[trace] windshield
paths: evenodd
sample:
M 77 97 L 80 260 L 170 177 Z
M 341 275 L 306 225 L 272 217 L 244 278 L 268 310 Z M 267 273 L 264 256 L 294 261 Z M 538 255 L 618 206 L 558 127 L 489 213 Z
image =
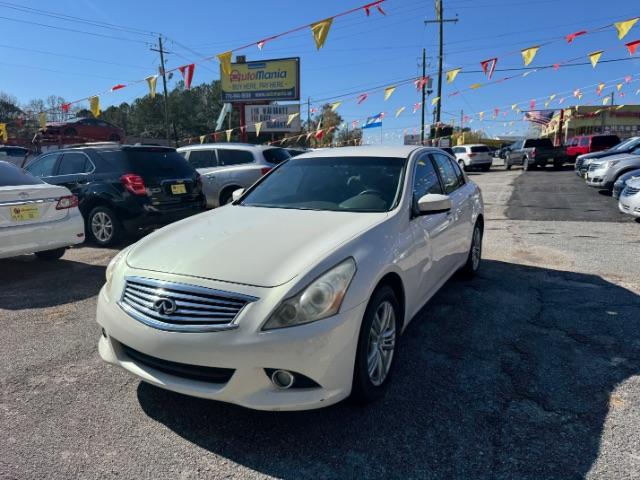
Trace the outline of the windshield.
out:
M 640 137 L 633 137 L 626 140 L 625 140 L 611 148 L 612 151 L 616 151 L 634 148 L 636 145 L 640 144 Z
M 391 210 L 395 205 L 400 191 L 406 159 L 402 158 L 374 157 L 327 157 L 290 160 L 275 170 L 245 196 L 240 204 L 246 206 L 354 212 L 383 212 Z

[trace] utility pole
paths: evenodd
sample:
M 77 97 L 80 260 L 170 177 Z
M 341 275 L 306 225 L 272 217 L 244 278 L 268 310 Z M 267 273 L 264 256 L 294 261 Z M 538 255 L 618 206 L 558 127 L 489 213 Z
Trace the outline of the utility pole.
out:
M 162 36 L 159 36 L 158 40 L 159 48 L 157 49 L 151 48 L 152 51 L 156 51 L 160 53 L 160 58 L 161 66 L 160 68 L 163 80 L 164 109 L 166 138 L 169 140 L 170 136 L 169 118 L 168 101 L 168 97 L 166 77 L 165 68 L 164 53 L 170 53 L 164 51 L 163 46 L 162 40 Z M 174 140 L 177 147 L 177 136 Z
M 435 114 L 436 123 L 439 123 L 441 119 L 441 102 L 442 86 L 443 64 L 443 24 L 446 22 L 450 22 L 457 23 L 458 18 L 448 19 L 443 19 L 443 5 L 442 0 L 435 0 L 436 4 L 436 20 L 428 20 L 424 22 L 425 24 L 434 23 L 439 23 L 439 45 L 438 68 L 437 100 Z M 436 124 L 436 137 L 438 129 Z
M 424 145 L 425 133 L 425 114 L 426 92 L 426 50 L 427 49 L 423 48 L 422 57 L 422 80 L 421 78 L 422 86 L 422 92 L 421 115 L 421 130 L 420 135 L 421 141 L 421 145 Z

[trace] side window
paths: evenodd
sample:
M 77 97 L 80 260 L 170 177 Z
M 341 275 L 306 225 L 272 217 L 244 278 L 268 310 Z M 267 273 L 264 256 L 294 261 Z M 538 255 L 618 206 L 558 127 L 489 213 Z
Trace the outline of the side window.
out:
M 51 154 L 45 155 L 37 159 L 25 168 L 28 172 L 37 177 L 48 177 L 53 175 L 54 168 L 57 160 L 60 155 L 59 153 L 55 153 Z
M 456 173 L 456 175 L 458 178 L 458 182 L 460 186 L 464 185 L 466 182 L 464 175 L 464 174 L 461 169 L 457 162 L 453 161 L 454 160 L 449 159 L 452 166 L 452 167 Z
M 75 152 L 71 152 L 63 154 L 63 155 L 59 165 L 57 175 L 67 175 L 85 173 L 91 170 L 92 166 L 85 155 L 83 153 Z
M 460 153 L 464 152 L 464 148 L 460 147 L 455 147 L 451 150 L 455 153 Z
M 437 173 L 431 160 L 428 155 L 424 155 L 416 163 L 413 187 L 413 193 L 416 200 L 427 194 L 443 194 Z
M 232 165 L 252 163 L 254 159 L 252 152 L 248 151 L 240 150 L 222 149 L 218 150 L 219 161 L 221 165 Z
M 217 167 L 217 162 L 216 153 L 214 149 L 210 150 L 190 150 L 188 161 L 193 168 L 204 168 Z
M 588 146 L 590 141 L 590 138 L 588 137 L 583 137 L 585 138 L 581 138 L 580 141 L 579 145 L 582 146 Z
M 449 194 L 456 190 L 460 186 L 457 174 L 447 157 L 439 154 L 433 154 L 440 176 L 442 180 L 445 194 Z
M 512 147 L 512 150 L 518 150 L 522 148 L 523 142 L 521 141 L 517 141 L 519 142 L 514 143 Z

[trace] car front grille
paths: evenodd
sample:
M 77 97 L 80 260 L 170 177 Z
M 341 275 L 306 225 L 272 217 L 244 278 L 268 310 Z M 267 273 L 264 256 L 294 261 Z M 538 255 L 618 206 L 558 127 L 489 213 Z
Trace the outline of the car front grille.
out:
M 627 185 L 620 195 L 625 196 L 629 196 L 634 195 L 640 192 L 640 188 L 635 188 L 628 185 Z
M 577 158 L 575 162 L 575 168 L 576 170 L 580 170 L 584 161 L 585 160 L 581 158 Z
M 192 333 L 231 329 L 237 327 L 235 320 L 242 309 L 248 304 L 257 300 L 257 298 L 239 294 L 211 289 L 197 286 L 138 277 L 126 277 L 126 283 L 119 304 L 122 309 L 133 318 L 149 326 L 160 330 Z
M 132 361 L 144 367 L 148 367 L 173 376 L 205 382 L 223 384 L 228 382 L 235 371 L 235 369 L 199 366 L 181 363 L 165 360 L 142 353 L 130 347 L 120 343 L 123 351 Z

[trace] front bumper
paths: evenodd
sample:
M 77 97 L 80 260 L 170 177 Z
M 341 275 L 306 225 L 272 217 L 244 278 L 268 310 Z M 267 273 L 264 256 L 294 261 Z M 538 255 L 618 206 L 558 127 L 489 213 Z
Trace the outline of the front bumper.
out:
M 631 197 L 621 196 L 619 200 L 618 207 L 621 212 L 635 217 L 640 219 L 640 200 L 637 195 Z
M 595 188 L 606 189 L 611 189 L 613 185 L 613 180 L 609 179 L 606 170 L 599 169 L 597 170 L 591 170 L 587 172 L 586 181 L 587 185 Z
M 299 410 L 319 408 L 333 404 L 347 397 L 351 390 L 358 334 L 366 303 L 360 304 L 348 311 L 310 324 L 264 332 L 260 330 L 260 325 L 282 298 L 282 286 L 273 289 L 236 286 L 239 293 L 250 294 L 261 298 L 241 311 L 237 319 L 238 327 L 232 330 L 202 333 L 180 333 L 157 330 L 135 320 L 121 309 L 106 287 L 101 290 L 98 301 L 97 321 L 107 334 L 99 340 L 99 353 L 103 360 L 123 368 L 144 381 L 159 387 L 192 396 L 221 401 L 261 410 Z M 224 383 L 207 382 L 166 373 L 135 360 L 127 355 L 125 346 L 154 358 L 186 365 L 235 370 L 230 379 Z M 280 389 L 273 385 L 264 369 L 282 369 L 301 374 L 316 382 L 320 387 Z M 230 284 L 190 278 L 181 280 L 207 287 L 230 290 Z M 118 288 L 112 285 L 111 291 Z

